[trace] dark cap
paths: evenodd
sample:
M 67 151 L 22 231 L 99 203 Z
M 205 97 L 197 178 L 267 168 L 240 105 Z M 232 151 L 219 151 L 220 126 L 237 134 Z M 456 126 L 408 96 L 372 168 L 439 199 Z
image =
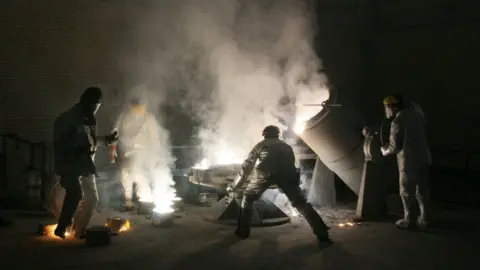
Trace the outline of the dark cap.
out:
M 266 127 L 265 127 L 262 132 L 262 136 L 265 137 L 279 137 L 280 131 L 280 129 L 276 126 L 270 125 Z
M 92 104 L 101 103 L 101 100 L 103 95 L 102 90 L 98 87 L 89 87 L 83 92 L 80 98 L 80 102 L 84 103 L 88 103 Z

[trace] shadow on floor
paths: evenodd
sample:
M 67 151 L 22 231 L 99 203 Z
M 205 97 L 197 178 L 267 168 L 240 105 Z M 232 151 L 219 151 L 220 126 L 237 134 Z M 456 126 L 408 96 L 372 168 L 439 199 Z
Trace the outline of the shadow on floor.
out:
M 434 220 L 431 224 L 430 228 L 423 232 L 432 234 L 449 235 L 459 235 L 465 237 L 480 237 L 480 230 L 479 232 L 480 224 L 480 220 L 466 217 L 460 218 L 449 218 L 443 217 Z
M 272 239 L 270 235 L 255 235 L 246 240 L 241 240 L 232 234 L 228 234 L 220 241 L 213 244 L 198 252 L 184 256 L 185 257 L 177 261 L 166 269 L 191 269 L 193 265 L 204 266 L 208 265 L 208 269 L 291 269 L 293 264 L 300 269 L 305 269 L 306 260 L 312 256 L 323 252 L 329 249 L 333 246 L 319 247 L 315 239 L 305 244 L 297 244 L 294 240 L 292 246 L 281 252 L 278 246 L 279 242 L 276 237 Z M 342 248 L 337 245 L 334 252 L 329 252 L 323 259 L 323 263 L 332 264 L 338 260 L 338 254 L 345 254 L 338 251 Z M 343 260 L 348 260 L 348 256 L 341 256 Z M 233 248 L 238 243 L 239 247 Z

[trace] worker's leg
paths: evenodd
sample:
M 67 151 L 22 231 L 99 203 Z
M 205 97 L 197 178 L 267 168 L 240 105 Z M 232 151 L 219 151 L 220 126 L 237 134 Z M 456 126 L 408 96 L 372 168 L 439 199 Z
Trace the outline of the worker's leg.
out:
M 81 177 L 80 180 L 84 196 L 78 207 L 78 209 L 74 219 L 74 228 L 76 237 L 82 238 L 93 214 L 99 199 L 95 179 L 94 174 L 83 177 Z
M 65 234 L 68 227 L 72 224 L 72 220 L 76 210 L 79 203 L 83 197 L 83 193 L 78 174 L 72 172 L 61 176 L 60 181 L 61 186 L 65 189 L 65 195 L 62 207 L 57 226 L 54 233 L 57 237 L 65 238 Z
M 148 202 L 153 200 L 153 196 L 151 188 L 149 181 L 149 177 L 150 173 L 148 171 L 140 169 L 136 169 L 134 172 L 134 180 L 136 184 L 136 194 L 139 201 L 144 201 Z
M 416 196 L 418 202 L 419 208 L 419 216 L 417 220 L 417 226 L 421 229 L 426 229 L 431 218 L 431 200 L 430 196 L 429 175 L 429 169 L 426 165 L 425 167 L 419 170 L 417 175 Z
M 125 210 L 129 210 L 133 209 L 133 201 L 132 203 L 134 189 L 133 191 L 133 183 L 134 183 L 129 166 L 130 166 L 130 162 L 128 158 L 124 158 L 121 162 L 120 168 L 121 170 L 121 181 L 124 191 L 124 206 Z
M 408 229 L 411 225 L 411 212 L 413 203 L 413 199 L 412 197 L 415 192 L 417 184 L 415 177 L 415 172 L 411 170 L 409 171 L 399 171 L 399 187 L 400 195 L 403 205 L 404 213 L 404 217 L 396 222 L 395 224 L 398 228 L 403 229 Z
M 301 191 L 300 187 L 292 184 L 287 184 L 279 184 L 279 186 L 283 191 L 292 204 L 302 215 L 306 220 L 310 226 L 319 241 L 323 242 L 327 241 L 330 242 L 328 234 L 328 227 L 323 220 L 310 203 L 307 202 Z
M 254 203 L 259 199 L 262 194 L 268 187 L 268 180 L 266 176 L 255 172 L 254 178 L 250 182 L 245 189 L 241 203 L 241 207 L 239 215 L 237 224 L 237 228 L 235 232 L 236 235 L 242 238 L 247 238 L 250 236 L 251 222 L 253 211 Z

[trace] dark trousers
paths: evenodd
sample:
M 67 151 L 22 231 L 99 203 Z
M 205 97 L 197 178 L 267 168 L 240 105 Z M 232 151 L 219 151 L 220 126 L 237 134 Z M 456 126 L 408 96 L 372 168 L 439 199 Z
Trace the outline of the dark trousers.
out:
M 327 233 L 328 228 L 318 213 L 314 209 L 310 203 L 308 203 L 301 190 L 295 178 L 276 177 L 273 175 L 265 179 L 257 178 L 252 180 L 247 186 L 242 199 L 241 208 L 242 208 L 238 224 L 240 231 L 247 235 L 249 234 L 251 214 L 255 200 L 258 200 L 263 193 L 270 185 L 275 184 L 283 191 L 292 204 L 302 215 L 308 223 L 317 237 L 324 237 Z
M 58 228 L 60 230 L 65 230 L 72 222 L 72 217 L 74 220 L 74 225 L 75 235 L 81 236 L 84 234 L 87 227 L 93 214 L 98 201 L 98 192 L 96 186 L 95 176 L 91 174 L 80 176 L 73 174 L 61 178 L 61 184 L 66 192 L 62 209 L 59 219 Z
M 57 229 L 63 231 L 64 231 L 72 224 L 72 220 L 75 214 L 77 208 L 80 202 L 83 198 L 83 192 L 82 187 L 80 181 L 80 175 L 76 173 L 67 173 L 62 175 L 60 179 L 60 184 L 65 190 L 65 195 L 61 211 L 58 222 Z

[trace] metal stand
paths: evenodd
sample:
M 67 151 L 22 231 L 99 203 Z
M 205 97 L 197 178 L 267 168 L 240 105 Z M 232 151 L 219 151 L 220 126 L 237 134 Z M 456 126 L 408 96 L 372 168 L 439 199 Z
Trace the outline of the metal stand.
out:
M 378 136 L 367 136 L 365 139 L 364 146 L 365 160 L 357 206 L 356 213 L 356 220 L 362 221 L 369 220 L 382 220 L 388 217 L 388 212 L 386 198 L 387 193 L 386 190 L 385 164 L 389 161 L 380 154 L 380 144 Z
M 240 204 L 243 193 L 236 193 L 236 194 L 227 196 L 220 200 L 209 209 L 203 216 L 205 220 L 210 222 L 233 226 L 237 225 L 237 221 L 240 210 Z M 290 217 L 280 209 L 272 202 L 263 198 L 261 198 L 255 202 L 253 211 L 251 227 L 260 227 L 281 225 L 290 222 Z

